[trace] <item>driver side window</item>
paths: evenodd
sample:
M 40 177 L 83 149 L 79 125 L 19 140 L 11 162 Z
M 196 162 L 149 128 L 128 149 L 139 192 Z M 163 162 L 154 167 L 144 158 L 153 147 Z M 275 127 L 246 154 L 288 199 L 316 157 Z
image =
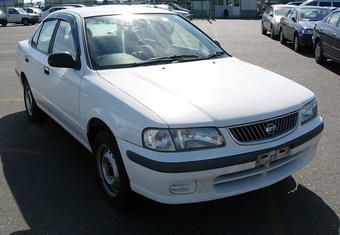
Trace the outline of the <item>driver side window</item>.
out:
M 71 26 L 69 22 L 61 20 L 59 25 L 57 29 L 56 35 L 52 50 L 52 53 L 65 53 L 65 52 L 70 54 L 75 61 L 76 59 L 76 52 L 74 44 L 74 39 L 71 30 Z

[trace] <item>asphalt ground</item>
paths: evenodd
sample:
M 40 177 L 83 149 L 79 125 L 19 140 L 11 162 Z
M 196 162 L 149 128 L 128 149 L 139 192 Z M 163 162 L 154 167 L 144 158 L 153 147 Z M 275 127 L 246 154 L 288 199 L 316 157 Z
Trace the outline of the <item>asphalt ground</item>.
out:
M 211 202 L 183 205 L 166 205 L 157 203 L 140 196 L 135 196 L 135 202 L 131 208 L 122 211 L 111 208 L 104 200 L 96 180 L 89 153 L 49 117 L 43 124 L 30 124 L 24 111 L 22 88 L 14 71 L 15 63 L 15 51 L 18 41 L 28 38 L 37 26 L 10 25 L 0 28 L 0 188 L 0 234 L 35 234 L 158 234 L 241 234 L 334 235 L 339 234 L 340 194 L 340 163 L 338 150 L 340 123 L 339 115 L 340 79 L 340 65 L 330 61 L 324 67 L 315 63 L 312 50 L 308 49 L 299 54 L 292 51 L 292 44 L 283 45 L 260 33 L 260 20 L 221 19 L 216 21 L 200 20 L 191 21 L 221 44 L 229 53 L 243 60 L 260 66 L 285 76 L 311 89 L 316 93 L 319 103 L 319 111 L 325 122 L 324 133 L 319 145 L 317 157 L 308 165 L 290 177 L 270 187 L 245 194 Z M 227 70 L 224 75 L 229 76 Z

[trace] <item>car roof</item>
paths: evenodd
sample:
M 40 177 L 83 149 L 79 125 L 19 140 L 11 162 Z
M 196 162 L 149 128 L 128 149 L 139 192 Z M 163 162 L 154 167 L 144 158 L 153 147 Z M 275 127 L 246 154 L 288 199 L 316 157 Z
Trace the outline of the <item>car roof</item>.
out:
M 292 5 L 282 4 L 272 4 L 274 5 L 270 5 L 274 8 L 282 8 L 280 7 L 288 8 L 292 8 L 293 6 Z
M 325 9 L 331 9 L 335 7 L 316 6 L 313 6 L 309 5 L 305 6 L 307 5 L 302 6 L 300 5 L 298 6 L 293 6 L 293 8 L 302 9 L 310 8 L 315 9 L 323 9 L 327 8 Z
M 175 14 L 173 12 L 158 8 L 148 7 L 144 7 L 136 5 L 105 5 L 101 6 L 97 6 L 81 8 L 74 8 L 76 7 L 66 9 L 62 11 L 67 12 L 71 12 L 75 13 L 84 18 L 88 17 L 104 15 L 115 15 L 127 14 L 154 13 L 171 14 Z

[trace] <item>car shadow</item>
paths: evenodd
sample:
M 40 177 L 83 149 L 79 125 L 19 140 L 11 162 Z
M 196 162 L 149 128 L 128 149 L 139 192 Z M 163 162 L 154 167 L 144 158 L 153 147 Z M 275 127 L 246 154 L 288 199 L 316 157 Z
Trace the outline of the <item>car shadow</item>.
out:
M 340 77 L 340 73 L 339 64 L 333 61 L 328 59 L 327 61 L 320 65 L 321 66 L 325 68 L 326 69 L 327 69 L 335 74 L 339 75 Z
M 314 58 L 314 51 L 313 47 L 309 46 L 303 46 L 305 47 L 301 47 L 300 51 L 298 52 L 297 53 L 305 57 L 310 58 Z M 285 46 L 293 51 L 294 51 L 294 47 L 293 42 L 289 41 L 286 42 L 286 43 L 282 45 L 282 44 L 280 45 Z
M 0 155 L 3 168 L 4 180 L 1 186 L 9 195 L 0 200 L 2 213 L 8 213 L 13 207 L 9 201 L 14 201 L 28 228 L 23 229 L 21 225 L 4 221 L 0 227 L 3 234 L 121 234 L 277 234 L 282 230 L 287 234 L 321 234 L 334 235 L 339 234 L 339 219 L 335 212 L 316 194 L 302 185 L 297 185 L 292 176 L 270 187 L 241 195 L 209 202 L 183 205 L 165 205 L 152 201 L 141 196 L 135 195 L 132 206 L 124 210 L 117 210 L 110 207 L 103 199 L 100 188 L 96 180 L 90 153 L 58 125 L 48 117 L 44 123 L 38 124 L 33 124 L 28 121 L 25 112 L 18 112 L 0 118 Z M 6 220 L 11 220 L 5 215 Z

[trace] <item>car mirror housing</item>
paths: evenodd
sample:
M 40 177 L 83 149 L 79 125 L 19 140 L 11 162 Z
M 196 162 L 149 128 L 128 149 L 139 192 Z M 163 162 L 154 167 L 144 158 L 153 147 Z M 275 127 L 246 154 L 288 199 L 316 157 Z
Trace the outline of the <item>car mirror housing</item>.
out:
M 55 67 L 68 68 L 72 68 L 76 69 L 76 63 L 73 59 L 71 55 L 67 53 L 55 53 L 57 54 L 53 54 L 48 57 L 48 64 L 51 66 Z

